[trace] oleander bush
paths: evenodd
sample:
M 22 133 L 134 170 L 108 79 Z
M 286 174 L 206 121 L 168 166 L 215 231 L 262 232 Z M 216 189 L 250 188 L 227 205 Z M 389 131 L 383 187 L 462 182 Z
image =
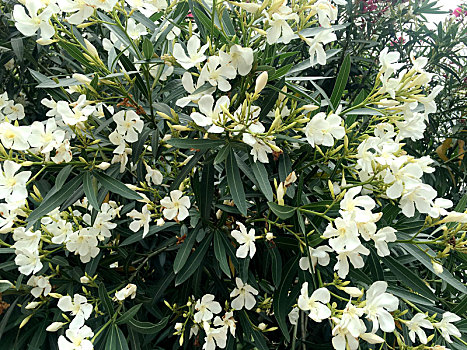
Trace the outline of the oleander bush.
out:
M 467 350 L 467 211 L 465 141 L 467 74 L 467 8 L 462 4 L 433 30 L 424 16 L 440 12 L 435 1 L 365 0 L 280 0 L 250 1 L 206 0 L 2 0 L 0 8 L 0 349 L 98 350 L 205 349 Z

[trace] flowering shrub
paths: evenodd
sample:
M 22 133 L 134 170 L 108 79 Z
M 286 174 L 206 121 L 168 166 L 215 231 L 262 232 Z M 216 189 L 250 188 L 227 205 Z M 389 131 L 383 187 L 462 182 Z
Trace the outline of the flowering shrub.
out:
M 338 16 L 354 8 L 343 0 L 239 2 L 230 1 L 102 0 L 26 0 L 5 8 L 8 21 L 22 34 L 9 44 L 19 59 L 27 61 L 27 42 L 42 53 L 27 68 L 43 96 L 37 109 L 15 101 L 6 89 L 0 96 L 0 235 L 0 296 L 0 336 L 4 349 L 167 349 L 171 348 L 236 349 L 465 349 L 467 345 L 466 253 L 467 195 L 453 203 L 454 196 L 438 189 L 432 175 L 445 164 L 406 145 L 422 141 L 430 116 L 438 111 L 435 98 L 444 90 L 435 73 L 427 71 L 428 59 L 414 53 L 408 62 L 388 44 L 372 59 L 377 68 L 367 89 L 352 91 L 349 76 L 360 64 L 339 41 L 352 18 Z M 22 80 L 24 71 L 8 61 L 11 79 Z M 329 61 L 338 62 L 335 76 L 327 71 Z M 366 1 L 364 15 L 377 3 Z

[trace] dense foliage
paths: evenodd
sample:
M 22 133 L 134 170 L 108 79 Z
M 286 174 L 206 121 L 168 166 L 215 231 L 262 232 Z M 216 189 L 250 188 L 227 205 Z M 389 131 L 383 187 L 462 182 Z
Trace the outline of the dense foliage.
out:
M 465 147 L 467 8 L 460 6 L 433 30 L 427 27 L 425 15 L 439 12 L 434 1 L 269 0 L 265 1 L 67 0 L 0 1 L 0 305 L 1 349 L 198 349 L 417 349 L 467 349 L 467 208 Z

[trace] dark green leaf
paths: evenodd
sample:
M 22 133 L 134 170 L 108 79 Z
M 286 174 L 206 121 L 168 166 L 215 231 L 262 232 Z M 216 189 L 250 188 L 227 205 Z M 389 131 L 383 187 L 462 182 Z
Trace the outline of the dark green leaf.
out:
M 187 236 L 183 242 L 181 243 L 174 261 L 173 269 L 176 274 L 183 268 L 190 254 L 201 226 L 199 223 L 196 228 L 191 232 Z
M 76 190 L 81 184 L 83 174 L 80 174 L 67 183 L 67 185 L 56 192 L 48 198 L 43 200 L 39 206 L 30 214 L 26 220 L 28 223 L 27 228 L 30 228 L 36 221 L 49 213 L 54 209 L 61 206 Z
M 214 253 L 216 258 L 219 263 L 219 266 L 224 273 L 230 278 L 231 276 L 230 270 L 225 250 L 223 243 L 220 236 L 224 233 L 217 231 L 214 234 Z
M 93 183 L 94 176 L 93 178 L 90 172 L 85 172 L 84 175 L 83 182 L 83 186 L 84 192 L 89 202 L 92 206 L 92 207 L 98 211 L 100 211 L 100 206 L 97 197 L 97 183 L 95 187 Z
M 144 38 L 144 40 L 142 46 L 144 56 L 147 60 L 151 59 L 154 53 L 154 49 L 153 45 L 149 39 L 148 38 Z
M 332 109 L 335 111 L 337 108 L 344 92 L 349 76 L 351 64 L 351 59 L 349 54 L 347 54 L 344 59 L 340 68 L 339 73 L 336 80 L 332 94 L 330 98 L 331 105 L 328 108 L 328 113 Z
M 247 214 L 247 207 L 245 194 L 237 162 L 235 158 L 234 152 L 232 150 L 229 154 L 226 160 L 225 165 L 228 183 L 233 200 L 240 213 L 246 216 Z
M 142 304 L 139 304 L 134 306 L 121 315 L 116 321 L 116 324 L 125 324 L 136 315 L 140 308 L 141 308 Z
M 112 301 L 109 296 L 104 284 L 102 283 L 100 284 L 99 285 L 98 290 L 99 298 L 106 313 L 110 316 L 114 315 L 114 310 L 113 306 Z
M 268 174 L 268 173 L 265 167 L 262 163 L 258 162 L 250 161 L 250 164 L 261 191 L 265 196 L 268 201 L 271 202 L 273 201 L 273 191 L 269 181 Z
M 296 208 L 288 206 L 283 206 L 273 202 L 268 202 L 268 205 L 272 211 L 273 211 L 276 216 L 283 220 L 287 219 L 291 217 L 295 214 Z
M 212 239 L 212 234 L 210 234 L 205 237 L 201 243 L 197 248 L 193 254 L 191 254 L 186 263 L 183 270 L 177 276 L 175 281 L 175 285 L 178 286 L 189 278 L 201 265 L 206 254 Z
M 129 188 L 121 182 L 103 173 L 95 172 L 94 174 L 97 179 L 103 186 L 111 192 L 118 194 L 125 198 L 133 200 L 138 200 L 143 198 L 139 194 Z
M 298 266 L 298 262 L 299 256 L 289 261 L 285 266 L 283 270 L 282 277 L 282 281 L 279 287 L 274 294 L 273 305 L 274 315 L 283 334 L 288 343 L 290 341 L 290 337 L 287 325 L 286 318 L 288 314 L 291 310 L 291 305 L 294 303 L 289 296 L 289 291 L 296 276 L 296 271 Z
M 195 149 L 204 150 L 213 149 L 225 143 L 223 140 L 200 139 L 171 139 L 166 142 L 174 147 L 182 149 Z
M 149 322 L 144 322 L 133 319 L 135 318 L 128 320 L 128 324 L 132 329 L 141 334 L 155 334 L 159 332 L 167 325 L 169 318 L 170 317 L 166 317 L 156 324 Z

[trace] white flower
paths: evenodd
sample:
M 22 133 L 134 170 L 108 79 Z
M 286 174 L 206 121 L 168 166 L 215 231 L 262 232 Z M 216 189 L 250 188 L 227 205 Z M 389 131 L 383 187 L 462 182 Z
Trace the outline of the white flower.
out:
M 158 185 L 162 184 L 163 178 L 163 176 L 159 170 L 151 168 L 149 165 L 145 164 L 145 166 L 147 173 L 145 177 L 145 179 L 149 186 L 151 186 L 151 184 Z
M 134 299 L 136 295 L 137 287 L 135 284 L 132 284 L 130 283 L 122 289 L 116 292 L 115 293 L 115 298 L 120 301 L 122 301 L 129 297 L 131 297 L 131 299 Z
M 49 277 L 39 276 L 31 276 L 28 281 L 26 285 L 33 287 L 31 291 L 31 294 L 36 298 L 40 297 L 42 294 L 45 298 L 51 291 L 52 287 L 49 281 Z
M 129 226 L 129 227 L 133 232 L 137 232 L 139 230 L 143 227 L 143 238 L 146 236 L 149 231 L 149 224 L 151 221 L 151 214 L 148 208 L 147 204 L 143 206 L 142 211 L 141 213 L 134 209 L 126 215 L 128 216 L 133 219 L 133 220 Z
M 85 1 L 62 0 L 58 0 L 60 8 L 63 12 L 74 13 L 66 20 L 71 24 L 78 25 L 82 23 L 94 13 L 94 8 L 89 4 Z
M 95 336 L 90 327 L 84 325 L 77 329 L 67 329 L 65 333 L 66 337 L 62 335 L 59 337 L 58 342 L 59 350 L 93 350 L 94 348 L 92 342 L 87 339 Z
M 342 118 L 337 114 L 331 114 L 327 117 L 325 112 L 320 112 L 313 117 L 308 123 L 305 128 L 305 133 L 307 140 L 313 147 L 316 145 L 322 145 L 330 147 L 334 145 L 334 140 L 343 138 L 345 134 L 345 128 L 341 126 Z
M 294 37 L 294 32 L 290 25 L 287 22 L 287 20 L 292 20 L 296 22 L 299 18 L 297 14 L 292 12 L 290 8 L 283 6 L 282 8 L 287 8 L 287 10 L 280 13 L 273 13 L 269 20 L 270 26 L 267 31 L 266 37 L 267 43 L 271 45 L 277 43 L 281 43 L 288 44 Z
M 329 246 L 325 245 L 315 248 L 309 247 L 309 256 L 302 257 L 299 261 L 299 265 L 302 270 L 309 270 L 310 272 L 314 271 L 317 264 L 322 266 L 326 266 L 330 263 L 330 258 L 328 253 L 333 251 Z M 310 261 L 311 259 L 312 266 L 310 266 Z
M 58 147 L 56 150 L 55 156 L 51 158 L 54 163 L 59 164 L 64 162 L 67 163 L 71 161 L 72 159 L 72 152 L 70 148 L 70 144 L 69 140 L 64 140 Z
M 231 305 L 234 310 L 240 310 L 244 308 L 250 310 L 255 306 L 256 302 L 254 295 L 258 294 L 257 290 L 248 284 L 243 282 L 240 278 L 236 277 L 236 287 L 230 294 L 230 298 L 237 297 L 232 301 Z
M 380 72 L 381 74 L 386 73 L 388 77 L 389 76 L 391 75 L 397 70 L 403 66 L 403 64 L 396 62 L 399 60 L 400 56 L 399 52 L 393 51 L 395 52 L 388 52 L 389 48 L 386 47 L 385 49 L 381 51 L 379 56 L 380 66 Z
M 147 32 L 146 27 L 142 24 L 140 23 L 136 24 L 136 22 L 133 18 L 129 18 L 127 22 L 127 32 L 131 39 L 136 40 L 140 38 L 142 36 L 147 34 Z
M 165 0 L 125 0 L 133 9 L 137 9 L 147 17 L 149 17 L 156 12 L 163 10 L 167 8 L 167 1 Z
M 363 186 L 358 186 L 350 189 L 345 193 L 344 197 L 340 203 L 340 210 L 352 215 L 350 216 L 358 222 L 363 222 L 371 220 L 371 211 L 376 205 L 375 201 L 370 197 L 366 195 L 362 196 L 354 197 L 361 192 Z
M 257 137 L 254 136 L 248 133 L 244 133 L 242 137 L 243 141 L 247 144 L 252 147 L 250 153 L 253 157 L 254 162 L 260 161 L 262 163 L 269 163 L 268 154 L 273 152 L 270 146 Z M 275 141 L 269 141 L 269 145 L 275 146 Z
M 330 299 L 330 295 L 329 291 L 325 288 L 320 288 L 314 291 L 310 297 L 308 295 L 308 282 L 304 282 L 301 289 L 301 293 L 298 299 L 298 306 L 301 310 L 305 311 L 309 311 L 309 317 L 316 322 L 320 322 L 325 319 L 329 318 L 331 315 L 331 310 L 324 304 L 329 303 Z
M 226 344 L 227 336 L 227 327 L 213 328 L 206 322 L 203 322 L 203 328 L 206 334 L 205 341 L 204 346 L 203 344 L 203 349 L 208 350 L 212 350 L 216 349 L 216 346 L 220 348 L 225 348 Z
M 447 199 L 441 198 L 436 198 L 434 202 L 430 211 L 429 215 L 434 218 L 438 218 L 440 216 L 444 216 L 449 214 L 447 210 L 445 209 L 451 208 L 453 205 L 452 201 Z
M 13 17 L 15 21 L 15 26 L 23 35 L 30 36 L 34 35 L 40 28 L 41 32 L 41 37 L 44 39 L 50 39 L 56 31 L 50 22 L 50 18 L 54 13 L 58 12 L 58 8 L 54 5 L 49 6 L 40 13 L 38 12 L 42 7 L 41 2 L 36 0 L 26 0 L 25 5 L 29 14 L 27 16 L 25 9 L 22 5 L 15 5 L 13 12 Z
M 461 319 L 460 317 L 453 313 L 449 312 L 445 312 L 443 315 L 441 322 L 435 323 L 434 322 L 433 326 L 440 331 L 442 336 L 446 339 L 447 342 L 452 343 L 452 341 L 450 337 L 452 335 L 456 337 L 461 337 L 461 334 L 457 327 L 452 324 L 454 322 L 460 321 Z
M 78 99 L 75 103 L 70 104 L 65 101 L 57 101 L 57 111 L 58 113 L 66 124 L 72 126 L 78 124 L 78 123 L 87 121 L 89 115 L 90 115 L 95 111 L 95 107 L 90 105 L 88 101 L 86 101 L 86 95 L 80 95 Z M 70 106 L 74 106 L 71 110 Z
M 395 328 L 394 320 L 392 316 L 389 312 L 395 311 L 398 307 L 399 301 L 394 295 L 385 292 L 388 286 L 386 282 L 382 281 L 378 281 L 373 283 L 366 293 L 366 304 L 364 308 L 367 318 L 373 322 L 373 328 L 372 332 L 375 333 L 380 327 L 383 332 L 393 332 Z
M 222 91 L 229 91 L 231 88 L 231 86 L 227 79 L 234 79 L 236 75 L 236 71 L 234 67 L 228 64 L 222 64 L 221 57 L 217 56 L 210 56 L 203 67 L 200 74 L 200 78 L 203 83 L 206 81 L 210 83 L 212 86 L 216 86 Z M 228 55 L 221 51 L 219 54 L 222 55 Z
M 0 124 L 0 140 L 5 148 L 10 149 L 22 151 L 26 150 L 30 148 L 28 141 L 31 132 L 31 128 L 28 126 L 15 126 L 5 122 Z
M 343 217 L 339 217 L 335 219 L 333 223 L 329 223 L 324 232 L 322 238 L 329 238 L 329 245 L 335 250 L 344 250 L 342 249 L 352 250 L 358 247 L 361 243 L 358 237 L 359 236 L 357 226 L 355 222 L 351 218 L 348 214 Z M 335 227 L 334 229 L 333 224 Z
M 118 0 L 87 0 L 87 2 L 91 5 L 96 6 L 96 7 L 105 11 L 111 12 Z
M 27 230 L 23 227 L 16 227 L 13 232 L 13 239 L 15 240 L 15 244 L 11 247 L 20 250 L 27 250 L 32 251 L 37 250 L 41 237 L 41 230 L 33 231 L 30 229 Z
M 126 111 L 121 110 L 113 116 L 113 119 L 117 125 L 116 131 L 123 136 L 124 140 L 130 143 L 138 141 L 138 137 L 139 133 L 143 130 L 144 123 L 136 112 L 132 110 Z
M 409 321 L 404 322 L 409 330 L 409 336 L 413 343 L 416 341 L 416 337 L 417 335 L 423 345 L 427 343 L 427 337 L 422 327 L 428 329 L 434 329 L 430 321 L 426 319 L 427 315 L 420 313 L 418 313 Z
M 33 147 L 39 148 L 41 152 L 45 154 L 51 152 L 54 148 L 58 148 L 63 141 L 65 137 L 65 132 L 57 127 L 56 122 L 54 118 L 49 118 L 45 124 L 40 122 L 36 121 L 31 125 L 31 134 L 28 140 L 29 144 Z
M 227 96 L 221 96 L 216 102 L 214 107 L 214 98 L 210 95 L 204 95 L 199 99 L 198 103 L 199 109 L 201 113 L 197 112 L 193 112 L 190 116 L 198 126 L 211 126 L 208 130 L 209 133 L 220 133 L 225 129 L 222 127 L 215 124 L 225 124 L 225 119 L 223 116 L 223 112 L 220 106 L 224 106 L 227 110 L 231 102 Z
M 326 60 L 327 56 L 323 46 L 324 45 L 337 40 L 337 35 L 331 31 L 333 30 L 323 30 L 318 33 L 313 39 L 303 38 L 309 47 L 310 62 L 313 66 L 317 64 L 324 65 L 326 64 Z
M 14 202 L 23 200 L 28 197 L 28 193 L 26 188 L 26 184 L 31 175 L 30 171 L 17 172 L 21 167 L 21 165 L 9 160 L 3 161 L 3 167 L 0 163 L 0 199 L 4 199 L 8 202 Z
M 240 258 L 245 258 L 248 254 L 252 258 L 256 252 L 255 239 L 255 232 L 254 228 L 251 228 L 248 233 L 245 226 L 241 222 L 236 222 L 240 229 L 240 231 L 236 230 L 232 230 L 231 234 L 236 240 L 240 245 L 236 252 L 236 256 Z
M 16 208 L 13 208 L 12 205 L 4 203 L 0 203 L 0 233 L 7 233 L 12 231 L 12 227 L 16 218 L 17 218 L 17 212 Z
M 402 196 L 399 205 L 402 210 L 403 214 L 408 217 L 413 217 L 415 212 L 415 206 L 420 213 L 428 213 L 431 211 L 432 203 L 433 199 L 437 196 L 437 192 L 429 185 L 421 183 L 415 184 L 408 184 L 405 188 L 405 192 Z
M 70 295 L 63 296 L 59 299 L 58 304 L 59 309 L 65 312 L 69 312 L 74 318 L 70 324 L 70 329 L 77 329 L 81 328 L 84 324 L 85 320 L 89 318 L 93 310 L 93 306 L 87 302 L 87 298 L 79 294 L 74 294 L 73 300 Z
M 405 164 L 408 158 L 404 157 L 398 157 L 389 162 L 389 167 L 386 174 L 384 178 L 384 183 L 392 185 L 386 190 L 387 196 L 392 199 L 398 198 L 403 194 L 404 186 L 409 185 L 415 185 L 421 182 L 419 180 L 423 175 L 423 170 L 417 163 L 411 163 Z
M 231 310 L 230 312 L 226 312 L 222 319 L 218 316 L 215 317 L 214 322 L 214 326 L 218 327 L 220 326 L 224 326 L 229 328 L 231 334 L 235 337 L 236 326 L 236 322 L 234 318 L 233 317 L 233 313 Z
M 299 317 L 299 309 L 298 307 L 294 307 L 289 313 L 288 316 L 289 322 L 293 325 L 297 325 L 297 324 Z
M 361 255 L 369 255 L 370 251 L 362 245 L 358 245 L 355 249 L 348 249 L 337 251 L 337 262 L 333 269 L 337 271 L 339 278 L 345 278 L 349 272 L 349 264 L 348 259 L 355 268 L 361 268 L 365 265 L 363 259 Z
M 40 260 L 38 249 L 32 251 L 28 250 L 16 250 L 15 253 L 16 254 L 15 263 L 18 267 L 19 272 L 25 275 L 29 275 L 32 273 L 36 273 L 42 269 L 43 265 Z
M 12 101 L 4 107 L 3 112 L 5 114 L 9 121 L 16 120 L 20 120 L 24 118 L 25 117 L 24 108 L 22 104 L 16 104 Z
M 184 88 L 190 95 L 181 98 L 176 101 L 176 105 L 180 107 L 184 107 L 190 103 L 190 102 L 197 103 L 202 96 L 211 94 L 215 91 L 215 87 L 211 87 L 206 90 L 196 93 L 194 92 L 197 90 L 205 83 L 202 79 L 198 79 L 196 86 L 194 84 L 192 76 L 190 72 L 185 72 L 182 77 L 182 84 Z
M 237 44 L 236 44 L 231 47 L 229 52 L 231 59 L 230 63 L 237 71 L 239 75 L 244 76 L 248 74 L 251 71 L 253 62 L 254 61 L 253 50 L 250 48 L 244 48 Z
M 317 14 L 319 23 L 320 23 L 321 27 L 326 28 L 331 28 L 331 22 L 333 22 L 337 19 L 338 9 L 327 0 L 319 0 L 310 7 L 311 11 L 311 14 Z
M 170 192 L 170 197 L 166 196 L 159 203 L 164 207 L 163 212 L 164 217 L 169 220 L 175 219 L 179 221 L 183 221 L 184 219 L 188 217 L 189 213 L 188 209 L 189 209 L 191 205 L 190 200 L 188 196 L 181 196 L 183 195 L 182 191 L 178 190 L 174 190 Z
M 195 322 L 199 323 L 203 321 L 209 321 L 213 318 L 214 314 L 221 313 L 222 309 L 219 303 L 214 300 L 215 299 L 214 295 L 210 294 L 205 294 L 201 299 L 196 302 L 195 307 L 197 311 L 194 315 Z
M 82 263 L 86 263 L 97 256 L 100 250 L 97 246 L 98 244 L 97 233 L 95 229 L 91 228 L 83 228 L 78 231 L 70 233 L 66 240 L 66 249 L 71 252 L 73 252 L 78 255 L 80 255 L 80 259 Z
M 187 42 L 187 47 L 188 57 L 180 43 L 174 44 L 173 55 L 177 62 L 185 69 L 189 69 L 198 65 L 206 60 L 205 52 L 209 46 L 209 43 L 202 46 L 200 40 L 197 36 L 193 35 Z

